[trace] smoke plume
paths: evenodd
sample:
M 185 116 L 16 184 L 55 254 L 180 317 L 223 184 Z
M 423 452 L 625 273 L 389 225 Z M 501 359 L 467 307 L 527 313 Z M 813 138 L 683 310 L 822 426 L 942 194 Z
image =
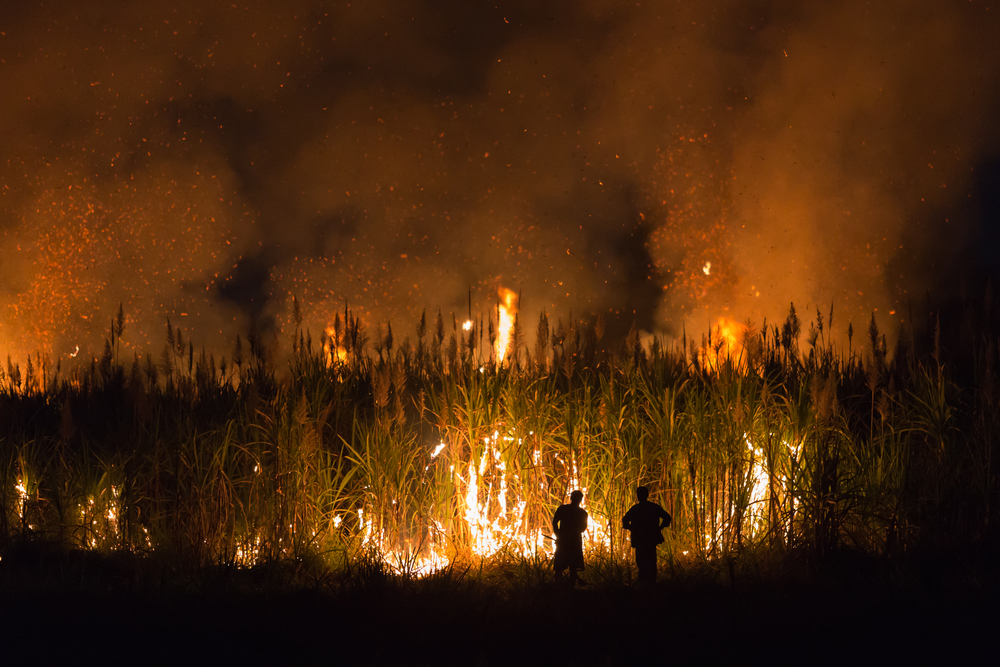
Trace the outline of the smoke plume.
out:
M 211 349 L 225 350 L 247 328 L 289 330 L 293 295 L 302 303 L 306 324 L 316 338 L 346 304 L 371 322 L 391 320 L 399 337 L 411 334 L 421 312 L 489 313 L 502 286 L 519 291 L 526 319 L 545 309 L 553 320 L 604 313 L 614 333 L 635 327 L 669 336 L 725 318 L 782 318 L 793 300 L 800 312 L 834 309 L 837 329 L 875 314 L 892 323 L 929 291 L 949 299 L 966 280 L 983 281 L 996 272 L 1000 88 L 998 9 L 980 1 L 869 2 L 715 1 L 709 2 L 515 1 L 496 6 L 462 0 L 227 2 L 56 1 L 0 7 L 0 231 L 0 342 L 17 356 L 37 349 L 62 359 L 79 347 L 97 350 L 120 304 L 128 317 L 123 341 L 144 351 L 162 344 L 166 320 Z

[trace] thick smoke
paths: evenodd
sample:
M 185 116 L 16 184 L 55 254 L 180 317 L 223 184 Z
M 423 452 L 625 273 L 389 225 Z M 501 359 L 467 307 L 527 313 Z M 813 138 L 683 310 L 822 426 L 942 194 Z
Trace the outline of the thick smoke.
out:
M 446 313 L 489 312 L 500 285 L 520 291 L 527 320 L 545 308 L 552 318 L 606 316 L 613 328 L 677 334 L 683 324 L 698 331 L 719 316 L 775 320 L 794 302 L 801 312 L 834 307 L 837 329 L 877 314 L 892 319 L 930 290 L 948 297 L 967 274 L 980 281 L 994 269 L 996 198 L 1000 75 L 998 10 L 980 2 L 512 2 L 494 6 L 458 1 L 323 3 L 106 2 L 74 0 L 0 7 L 0 151 L 0 342 L 17 355 L 39 348 L 55 357 L 98 348 L 120 303 L 128 318 L 124 342 L 146 350 L 162 344 L 166 320 L 217 351 L 248 327 L 288 329 L 291 296 L 298 296 L 314 337 L 347 305 L 373 322 L 390 318 L 400 335 L 410 333 L 424 307 Z

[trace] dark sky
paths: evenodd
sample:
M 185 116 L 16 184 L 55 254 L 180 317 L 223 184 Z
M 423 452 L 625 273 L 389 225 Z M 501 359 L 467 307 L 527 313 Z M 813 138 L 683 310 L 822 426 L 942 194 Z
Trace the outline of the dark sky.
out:
M 74 350 L 98 348 L 120 301 L 129 317 L 126 342 L 143 348 L 161 345 L 166 317 L 208 346 L 221 349 L 252 322 L 288 329 L 291 295 L 300 297 L 308 326 L 316 336 L 346 302 L 371 321 L 391 319 L 399 336 L 411 333 L 422 308 L 465 314 L 471 289 L 474 310 L 488 311 L 501 285 L 521 292 L 529 323 L 543 307 L 556 319 L 607 312 L 611 320 L 667 335 L 723 317 L 783 317 L 791 300 L 806 315 L 834 304 L 838 329 L 876 313 L 889 322 L 928 290 L 948 296 L 968 274 L 978 280 L 996 270 L 1000 127 L 1000 9 L 980 0 L 783 2 L 464 1 L 100 2 L 6 2 L 0 8 L 0 341 L 16 355 L 37 347 L 63 358 Z

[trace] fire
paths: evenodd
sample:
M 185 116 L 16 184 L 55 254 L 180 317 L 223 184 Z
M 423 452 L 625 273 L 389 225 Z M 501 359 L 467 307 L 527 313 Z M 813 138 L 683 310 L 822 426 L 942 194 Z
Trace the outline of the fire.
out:
M 516 292 L 500 286 L 498 293 L 500 300 L 498 307 L 498 333 L 495 345 L 497 364 L 502 363 L 507 353 L 510 342 L 510 337 L 518 305 L 518 298 Z
M 712 370 L 717 370 L 720 364 L 727 359 L 739 360 L 742 349 L 741 340 L 745 327 L 738 323 L 725 317 L 720 317 L 716 325 L 709 330 L 709 339 L 705 340 L 698 352 L 698 359 L 702 366 Z
M 331 366 L 336 362 L 345 362 L 347 358 L 347 350 L 342 346 L 337 345 L 336 355 L 333 354 L 332 346 L 328 344 L 325 347 L 324 352 L 327 366 Z M 334 336 L 335 332 L 334 328 L 331 326 L 326 328 L 326 333 L 329 341 L 335 340 Z
M 753 440 L 749 434 L 744 434 L 745 449 L 746 477 L 742 482 L 748 493 L 746 507 L 741 513 L 743 536 L 752 539 L 759 539 L 768 529 L 768 505 L 772 498 L 782 507 L 791 509 L 788 522 L 782 529 L 792 533 L 791 518 L 798 509 L 800 504 L 793 492 L 793 480 L 784 472 L 775 471 L 773 478 L 769 475 L 767 456 L 764 446 Z M 705 554 L 710 556 L 720 547 L 724 532 L 723 527 L 734 523 L 739 518 L 731 506 L 728 512 L 716 510 L 709 532 L 704 533 L 703 546 Z M 802 443 L 796 445 L 781 437 L 772 451 L 772 456 L 789 462 L 786 466 L 798 470 L 802 462 Z
M 393 570 L 421 576 L 437 571 L 464 556 L 485 559 L 504 551 L 526 558 L 551 557 L 555 545 L 548 533 L 549 514 L 531 515 L 527 498 L 528 486 L 544 489 L 546 485 L 542 480 L 555 472 L 546 466 L 540 449 L 534 448 L 532 459 L 540 476 L 534 480 L 527 480 L 511 470 L 510 456 L 525 446 L 525 437 L 495 428 L 491 434 L 482 438 L 473 452 L 453 459 L 446 451 L 446 442 L 441 442 L 429 454 L 438 465 L 449 465 L 448 477 L 458 493 L 453 524 L 443 517 L 429 516 L 428 539 L 416 547 L 411 540 L 400 540 L 383 530 L 373 518 L 371 508 L 358 508 L 355 512 L 362 545 L 379 551 Z M 610 518 L 604 510 L 591 505 L 588 509 L 591 514 L 590 526 L 584 534 L 585 548 L 591 551 L 610 549 Z M 576 488 L 586 491 L 586 481 L 573 460 L 569 467 L 556 455 L 561 466 L 572 470 L 566 493 Z M 465 448 L 456 446 L 451 452 L 462 452 Z
M 23 477 L 19 477 L 16 486 L 17 496 L 16 501 L 17 505 L 17 513 L 22 519 L 25 515 L 25 510 L 26 504 L 29 498 L 29 493 Z

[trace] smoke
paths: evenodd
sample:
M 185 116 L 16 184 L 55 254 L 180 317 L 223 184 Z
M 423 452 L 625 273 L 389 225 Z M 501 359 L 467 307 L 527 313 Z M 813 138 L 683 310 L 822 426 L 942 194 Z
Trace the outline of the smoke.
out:
M 995 271 L 995 232 L 998 137 L 998 12 L 982 2 L 624 2 L 510 2 L 497 7 L 457 1 L 332 3 L 313 0 L 281 3 L 60 2 L 0 8 L 0 124 L 0 342 L 18 355 L 38 348 L 56 357 L 99 346 L 120 303 L 128 316 L 125 343 L 156 353 L 167 319 L 210 349 L 223 350 L 248 327 L 289 329 L 292 296 L 298 297 L 314 337 L 346 306 L 407 336 L 424 310 L 490 312 L 500 285 L 520 291 L 526 318 L 545 308 L 552 318 L 607 315 L 612 334 L 636 327 L 674 335 L 685 321 L 696 330 L 718 316 L 776 320 L 795 302 L 801 313 L 834 308 L 838 329 L 876 314 L 890 321 L 930 290 L 947 298 L 966 274 L 982 281 Z

